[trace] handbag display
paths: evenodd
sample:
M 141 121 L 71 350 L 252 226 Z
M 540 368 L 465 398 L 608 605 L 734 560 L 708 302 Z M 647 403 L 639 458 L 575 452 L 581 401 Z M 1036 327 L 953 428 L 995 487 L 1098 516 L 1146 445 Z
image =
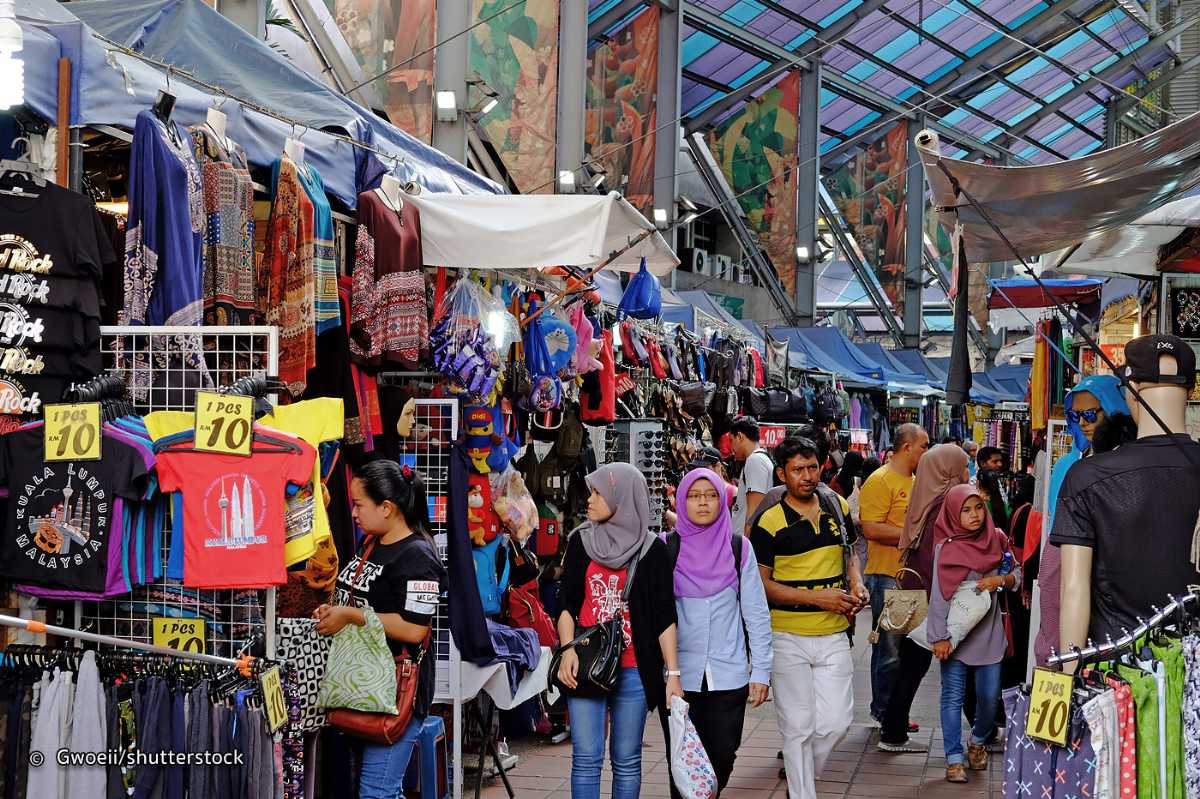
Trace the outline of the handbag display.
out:
M 626 581 L 622 594 L 622 607 L 610 620 L 588 627 L 572 640 L 556 649 L 549 667 L 550 680 L 567 696 L 603 696 L 614 690 L 620 673 L 620 660 L 625 647 L 623 630 L 625 613 L 640 554 L 631 561 L 627 571 Z M 572 689 L 562 684 L 558 677 L 562 653 L 571 646 L 575 648 L 579 663 L 576 679 L 577 688 Z
M 902 575 L 907 572 L 915 575 L 923 587 L 916 589 L 885 589 L 883 607 L 876 628 L 871 634 L 871 643 L 877 641 L 880 632 L 902 635 L 908 634 L 925 620 L 928 610 L 928 598 L 923 586 L 924 582 L 919 573 L 906 567 L 900 570 L 895 577 L 898 586 L 901 582 Z

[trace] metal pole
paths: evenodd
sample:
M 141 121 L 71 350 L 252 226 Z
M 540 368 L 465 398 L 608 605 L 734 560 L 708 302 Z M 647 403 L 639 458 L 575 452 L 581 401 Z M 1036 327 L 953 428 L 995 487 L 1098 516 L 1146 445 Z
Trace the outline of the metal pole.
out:
M 920 154 L 915 142 L 916 131 L 924 129 L 925 120 L 923 115 L 918 115 L 911 125 L 907 139 L 908 171 L 906 177 L 906 217 L 903 328 L 904 347 L 909 348 L 919 348 L 921 335 L 922 311 L 925 187 L 924 169 Z
M 677 193 L 676 167 L 680 142 L 678 121 L 681 89 L 680 51 L 682 42 L 681 16 L 677 3 L 674 9 L 660 8 L 656 109 L 655 118 L 659 127 L 655 136 L 654 182 L 654 209 L 666 211 L 666 225 L 673 225 L 675 218 L 675 204 Z M 675 249 L 675 238 L 673 232 L 667 246 Z
M 559 61 L 556 152 L 556 174 L 568 171 L 573 173 L 584 160 L 584 148 L 588 23 L 587 5 L 577 0 L 560 0 Z
M 813 326 L 817 313 L 817 275 L 819 267 L 817 253 L 818 238 L 817 229 L 819 210 L 819 180 L 820 95 L 821 67 L 819 60 L 813 59 L 809 69 L 801 70 L 798 124 L 798 176 L 796 245 L 808 253 L 807 259 L 796 258 L 795 296 L 797 312 L 803 326 Z
M 436 0 L 436 20 L 438 48 L 435 64 L 435 87 L 437 92 L 450 91 L 454 93 L 458 110 L 455 121 L 451 122 L 438 121 L 436 117 L 436 95 L 435 100 L 434 143 L 436 148 L 460 163 L 467 164 L 467 126 L 464 109 L 469 105 L 467 80 L 470 36 L 460 35 L 471 23 L 471 3 L 466 0 Z

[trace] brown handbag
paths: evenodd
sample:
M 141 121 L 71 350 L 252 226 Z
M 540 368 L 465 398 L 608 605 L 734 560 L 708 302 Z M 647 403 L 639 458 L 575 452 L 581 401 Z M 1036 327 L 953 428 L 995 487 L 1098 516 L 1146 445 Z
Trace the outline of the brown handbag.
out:
M 407 654 L 395 657 L 397 686 L 396 690 L 397 704 L 397 714 L 368 712 L 342 708 L 328 711 L 326 715 L 327 722 L 348 735 L 376 744 L 391 745 L 401 738 L 412 719 L 420 676 L 421 662 L 429 647 L 431 632 L 431 627 L 421 644 L 419 653 L 414 661 Z M 372 536 L 362 556 L 351 585 L 355 587 L 376 540 Z

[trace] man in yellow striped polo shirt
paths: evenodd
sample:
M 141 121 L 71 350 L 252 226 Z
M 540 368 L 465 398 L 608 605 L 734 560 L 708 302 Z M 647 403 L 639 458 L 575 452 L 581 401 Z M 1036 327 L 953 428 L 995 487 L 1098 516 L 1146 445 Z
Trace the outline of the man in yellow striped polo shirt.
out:
M 783 751 L 790 799 L 816 799 L 815 781 L 836 744 L 849 728 L 853 714 L 852 663 L 847 632 L 851 617 L 870 602 L 852 546 L 856 537 L 846 501 L 832 492 L 819 492 L 820 463 L 815 443 L 808 439 L 793 435 L 775 449 L 776 474 L 788 489 L 781 502 L 762 514 L 751 529 L 750 540 L 760 565 L 771 611 L 774 645 L 772 679 L 778 722 L 784 742 Z

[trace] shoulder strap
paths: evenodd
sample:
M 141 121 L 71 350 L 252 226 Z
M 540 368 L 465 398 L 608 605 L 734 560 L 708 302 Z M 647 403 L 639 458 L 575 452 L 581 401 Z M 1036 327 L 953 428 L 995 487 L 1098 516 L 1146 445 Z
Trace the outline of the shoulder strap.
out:
M 680 552 L 681 546 L 681 536 L 677 531 L 673 531 L 668 534 L 666 541 L 669 557 L 673 572 L 675 569 Z
M 377 541 L 377 536 L 370 536 L 363 551 L 359 556 L 359 563 L 352 579 L 351 588 L 352 592 L 356 588 L 359 578 L 372 551 Z
M 734 557 L 735 567 L 738 577 L 738 590 L 740 599 L 740 582 L 744 534 L 734 532 L 732 536 L 731 545 Z

